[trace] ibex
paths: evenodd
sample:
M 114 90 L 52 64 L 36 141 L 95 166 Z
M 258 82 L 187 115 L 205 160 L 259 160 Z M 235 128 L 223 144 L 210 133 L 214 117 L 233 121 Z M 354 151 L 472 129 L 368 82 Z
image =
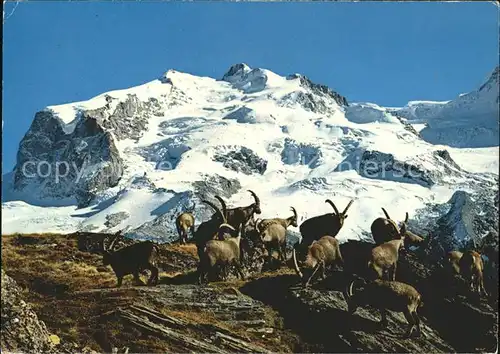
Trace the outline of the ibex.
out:
M 176 225 L 177 231 L 179 235 L 179 240 L 181 244 L 183 244 L 187 243 L 188 235 L 188 229 L 194 237 L 195 229 L 195 219 L 193 215 L 191 213 L 187 212 L 183 212 L 177 217 L 176 221 Z
M 400 238 L 399 229 L 395 221 L 391 219 L 386 210 L 383 207 L 382 209 L 386 217 L 386 218 L 380 217 L 374 220 L 371 226 L 371 232 L 374 240 L 377 245 L 379 245 L 392 240 Z M 405 224 L 408 220 L 408 213 L 406 213 Z
M 325 278 L 325 271 L 326 267 L 336 264 L 343 265 L 343 259 L 340 252 L 338 240 L 330 236 L 324 236 L 310 245 L 309 245 L 306 257 L 304 262 L 301 262 L 300 266 L 306 271 L 311 273 L 307 279 L 301 271 L 297 262 L 296 250 L 293 249 L 292 257 L 295 270 L 297 274 L 305 284 L 306 288 L 310 284 L 316 272 L 321 268 L 322 272 L 322 277 Z
M 420 320 L 417 311 L 419 307 L 423 306 L 420 293 L 415 288 L 408 284 L 395 281 L 389 281 L 378 279 L 367 284 L 361 279 L 364 284 L 358 289 L 354 291 L 354 285 L 356 281 L 353 281 L 347 288 L 344 293 L 348 306 L 348 311 L 349 315 L 353 315 L 358 307 L 368 305 L 378 309 L 381 314 L 381 320 L 380 322 L 383 327 L 387 327 L 387 316 L 386 311 L 402 312 L 408 322 L 409 326 L 404 337 L 411 337 L 416 327 L 417 332 L 417 336 L 421 336 Z
M 235 233 L 239 233 L 236 237 L 233 236 L 223 240 L 209 240 L 206 244 L 200 259 L 199 270 L 199 284 L 203 283 L 204 279 L 208 280 L 208 273 L 217 266 L 223 269 L 233 265 L 235 266 L 241 279 L 245 279 L 240 263 L 240 252 L 241 226 L 238 231 L 228 224 L 222 224 L 220 228 L 224 228 L 224 233 L 231 229 Z M 225 270 L 223 274 L 227 273 Z
M 402 225 L 405 224 L 405 240 L 406 246 L 414 245 L 418 245 L 422 246 L 426 245 L 430 241 L 430 237 L 424 238 L 409 231 L 407 225 L 409 219 L 409 215 L 406 211 L 405 220 L 401 224 L 399 228 L 394 220 L 392 220 L 386 210 L 382 208 L 386 218 L 381 217 L 376 219 L 371 226 L 371 232 L 374 240 L 377 245 L 396 239 L 399 239 L 400 237 L 399 231 Z
M 249 220 L 253 218 L 254 214 L 261 214 L 260 201 L 256 194 L 252 191 L 248 190 L 254 198 L 255 202 L 248 206 L 244 207 L 240 207 L 232 208 L 228 209 L 223 199 L 219 196 L 213 196 L 222 204 L 226 211 L 225 216 L 227 220 L 227 223 L 234 227 L 235 229 L 239 229 L 241 225 L 246 225 Z
M 334 210 L 334 213 L 329 213 L 307 219 L 299 227 L 302 238 L 301 245 L 308 245 L 326 235 L 334 237 L 338 234 L 344 223 L 344 220 L 348 217 L 347 212 L 354 200 L 350 201 L 342 213 L 339 213 L 334 203 L 329 198 L 325 202 L 331 205 Z
M 481 256 L 477 251 L 469 250 L 463 253 L 456 251 L 449 252 L 448 259 L 452 268 L 457 274 L 461 274 L 468 283 L 472 291 L 477 291 L 478 294 L 488 295 L 484 286 L 483 277 L 484 265 Z
M 297 222 L 298 216 L 296 211 L 294 207 L 291 207 L 291 211 L 293 212 L 293 215 L 287 218 L 279 218 L 263 219 L 259 222 L 257 227 L 261 232 L 269 225 L 274 223 L 278 223 L 286 229 L 291 225 L 294 227 L 298 226 Z
M 139 276 L 140 273 L 144 270 L 151 270 L 151 275 L 148 281 L 148 285 L 156 285 L 158 282 L 158 269 L 156 266 L 156 260 L 159 250 L 157 245 L 150 241 L 144 241 L 127 246 L 116 251 L 113 250 L 115 244 L 117 240 L 121 235 L 119 231 L 106 249 L 103 241 L 103 265 L 111 265 L 111 266 L 117 278 L 117 287 L 121 287 L 124 275 L 133 274 L 136 285 L 144 285 Z
M 261 233 L 261 238 L 265 248 L 267 249 L 269 259 L 272 259 L 273 250 L 277 250 L 279 259 L 282 262 L 286 262 L 286 228 L 278 223 L 270 223 Z
M 263 242 L 270 258 L 272 257 L 272 250 L 278 250 L 279 258 L 284 263 L 286 260 L 286 229 L 291 225 L 297 228 L 297 219 L 298 217 L 295 208 L 291 207 L 293 215 L 287 218 L 278 218 L 264 219 L 259 222 L 256 222 L 256 227 L 259 231 Z
M 202 252 L 206 243 L 210 240 L 215 238 L 218 234 L 219 226 L 226 222 L 225 213 L 225 205 L 223 205 L 223 209 L 222 211 L 210 201 L 202 200 L 202 202 L 210 206 L 215 210 L 215 214 L 209 220 L 204 222 L 199 225 L 196 231 L 194 236 L 199 258 L 201 259 Z
M 389 279 L 395 280 L 397 264 L 399 257 L 399 250 L 404 248 L 404 244 L 406 228 L 406 224 L 403 223 L 399 232 L 399 238 L 388 241 L 377 246 L 372 249 L 370 259 L 368 263 L 368 267 L 375 272 L 378 278 L 383 278 L 386 273 Z

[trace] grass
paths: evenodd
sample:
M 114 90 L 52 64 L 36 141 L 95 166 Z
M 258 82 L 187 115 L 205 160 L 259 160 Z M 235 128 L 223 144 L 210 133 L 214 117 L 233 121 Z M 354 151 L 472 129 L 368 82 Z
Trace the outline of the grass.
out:
M 139 296 L 137 288 L 133 287 L 133 279 L 130 275 L 125 277 L 122 288 L 106 293 L 88 290 L 115 288 L 116 278 L 111 268 L 102 266 L 102 257 L 97 254 L 78 251 L 76 238 L 71 235 L 51 234 L 14 234 L 2 236 L 2 267 L 23 289 L 26 301 L 31 303 L 39 318 L 46 324 L 49 331 L 59 336 L 62 342 L 77 343 L 79 352 L 85 347 L 99 352 L 111 350 L 110 343 L 118 347 L 129 346 L 132 352 L 181 352 L 187 350 L 153 336 L 142 333 L 120 321 L 103 320 L 102 314 L 109 312 L 119 306 L 126 306 L 135 302 Z M 248 332 L 243 328 L 218 321 L 214 313 L 207 311 L 202 312 L 185 309 L 159 308 L 160 312 L 197 324 L 204 328 L 218 327 L 222 329 L 233 331 L 252 342 L 279 352 L 291 352 L 290 346 L 284 338 L 289 338 L 290 334 L 280 330 L 281 326 L 276 312 L 270 308 L 266 309 L 266 321 L 275 326 L 279 334 L 268 338 L 262 335 Z M 167 279 L 193 272 L 193 267 L 197 262 L 196 246 L 192 244 L 161 245 L 163 261 L 168 265 L 166 271 L 160 272 L 160 279 Z M 239 280 L 214 283 L 210 285 L 220 291 L 236 291 L 254 278 L 243 281 Z M 283 269 L 273 273 L 275 275 L 292 270 Z M 273 276 L 269 274 L 257 274 L 257 277 Z

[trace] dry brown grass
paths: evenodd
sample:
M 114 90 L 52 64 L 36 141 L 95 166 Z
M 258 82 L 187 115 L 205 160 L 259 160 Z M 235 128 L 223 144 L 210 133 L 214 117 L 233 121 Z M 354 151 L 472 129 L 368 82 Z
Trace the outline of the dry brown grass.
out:
M 102 266 L 102 257 L 97 254 L 82 252 L 77 249 L 77 239 L 70 235 L 52 234 L 14 234 L 2 236 L 2 267 L 24 290 L 26 300 L 32 304 L 40 319 L 44 321 L 50 331 L 57 334 L 63 341 L 77 343 L 80 349 L 87 346 L 97 351 L 109 350 L 109 342 L 119 345 L 132 344 L 131 350 L 138 352 L 180 352 L 186 349 L 150 335 L 144 334 L 118 321 L 103 321 L 102 314 L 114 309 L 118 306 L 126 306 L 132 304 L 138 296 L 134 287 L 126 287 L 133 284 L 132 276 L 125 277 L 122 289 L 113 290 L 113 296 L 105 296 L 99 291 L 94 292 L 89 290 L 115 287 L 116 278 L 111 268 Z M 231 330 L 252 342 L 282 352 L 290 352 L 290 347 L 285 343 L 274 338 L 262 338 L 262 334 L 252 334 L 241 328 L 218 321 L 215 315 L 209 311 L 200 312 L 187 310 L 158 309 L 166 314 L 180 318 L 201 328 L 217 327 L 226 330 Z M 187 260 L 195 264 L 197 260 L 196 246 L 193 244 L 161 246 L 165 251 L 166 260 L 175 264 Z M 233 291 L 243 286 L 247 281 L 236 280 L 229 282 L 217 282 L 210 285 L 222 291 Z M 160 273 L 160 278 L 168 278 L 187 273 L 173 268 Z M 270 308 L 266 317 L 272 324 L 277 314 Z

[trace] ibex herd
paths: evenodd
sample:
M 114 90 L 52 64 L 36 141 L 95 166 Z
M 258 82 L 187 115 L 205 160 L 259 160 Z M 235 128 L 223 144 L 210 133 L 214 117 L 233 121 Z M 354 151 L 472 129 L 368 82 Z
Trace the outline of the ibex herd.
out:
M 255 202 L 245 207 L 227 208 L 226 202 L 219 196 L 213 196 L 219 201 L 221 208 L 206 200 L 201 201 L 215 210 L 210 219 L 200 223 L 195 231 L 195 218 L 191 213 L 185 212 L 180 214 L 176 220 L 176 225 L 181 243 L 188 242 L 188 230 L 193 236 L 199 258 L 198 273 L 198 280 L 200 284 L 208 282 L 210 274 L 227 278 L 229 267 L 235 267 L 240 278 L 244 279 L 244 256 L 252 253 L 257 247 L 271 259 L 275 250 L 278 254 L 278 261 L 282 264 L 287 262 L 286 248 L 287 240 L 287 227 L 298 227 L 298 215 L 295 208 L 291 207 L 292 215 L 285 218 L 255 219 L 255 214 L 262 214 L 259 197 L 253 191 L 249 190 Z M 358 306 L 369 305 L 380 310 L 383 324 L 387 323 L 386 310 L 402 312 L 407 320 L 409 325 L 406 336 L 411 336 L 415 331 L 420 336 L 420 321 L 416 310 L 422 305 L 421 296 L 415 287 L 395 280 L 400 251 L 406 250 L 408 246 L 421 246 L 429 243 L 430 237 L 424 238 L 409 231 L 407 226 L 409 215 L 399 225 L 392 219 L 383 207 L 384 216 L 374 220 L 371 226 L 371 231 L 375 244 L 365 260 L 364 266 L 370 276 L 359 285 L 357 280 L 350 283 L 343 293 L 348 305 L 348 313 L 353 314 Z M 317 274 L 326 277 L 326 269 L 333 266 L 346 267 L 336 237 L 342 228 L 347 217 L 347 213 L 354 201 L 350 201 L 342 212 L 338 212 L 336 205 L 328 198 L 325 202 L 333 207 L 333 212 L 312 217 L 302 222 L 299 228 L 302 240 L 293 246 L 291 264 L 305 287 L 310 286 Z M 153 285 L 158 283 L 158 269 L 154 263 L 159 249 L 150 241 L 138 243 L 113 252 L 113 246 L 120 234 L 116 234 L 108 247 L 103 247 L 105 265 L 111 265 L 121 286 L 124 275 L 133 274 L 136 283 L 141 283 L 138 273 L 147 269 L 152 272 L 148 284 Z M 448 254 L 448 261 L 452 270 L 465 278 L 473 291 L 487 295 L 483 283 L 483 263 L 480 255 L 475 251 L 468 251 L 464 253 L 453 251 Z

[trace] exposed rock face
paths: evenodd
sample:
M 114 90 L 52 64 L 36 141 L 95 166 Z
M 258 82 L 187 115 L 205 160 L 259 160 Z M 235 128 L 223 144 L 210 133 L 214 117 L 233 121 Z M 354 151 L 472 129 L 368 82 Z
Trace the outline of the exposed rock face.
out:
M 14 186 L 18 190 L 34 188 L 40 197 L 53 197 L 58 198 L 75 197 L 81 206 L 88 205 L 96 193 L 116 185 L 120 179 L 123 171 L 123 164 L 110 132 L 104 130 L 95 118 L 82 113 L 71 133 L 66 133 L 62 128 L 59 120 L 51 111 L 41 111 L 36 114 L 33 123 L 21 142 L 17 157 L 17 164 L 15 170 Z
M 36 313 L 32 310 L 31 306 L 22 299 L 21 290 L 14 280 L 5 273 L 3 269 L 1 271 L 1 320 L 2 324 L 1 335 L 1 345 L 2 351 L 16 352 L 37 353 L 54 352 L 52 343 L 50 339 L 50 335 L 44 323 L 38 319 Z
M 113 228 L 115 226 L 119 224 L 130 216 L 127 212 L 121 212 L 106 215 L 106 219 L 105 226 L 109 228 Z
M 223 153 L 216 153 L 213 158 L 215 161 L 223 163 L 223 166 L 237 172 L 241 172 L 248 175 L 255 173 L 263 174 L 266 170 L 267 166 L 267 161 L 259 157 L 255 152 L 248 148 L 242 146 L 238 149 L 231 149 L 230 151 Z
M 313 93 L 319 96 L 324 96 L 328 97 L 332 99 L 340 106 L 349 106 L 347 99 L 336 92 L 330 89 L 328 86 L 320 84 L 313 83 L 310 79 L 303 75 L 298 74 L 288 75 L 287 78 L 288 80 L 299 79 L 302 87 L 309 89 Z
M 430 187 L 436 184 L 456 182 L 453 178 L 457 178 L 466 176 L 470 178 L 473 175 L 462 170 L 454 161 L 446 150 L 440 150 L 434 151 L 430 154 L 421 156 L 411 161 L 402 161 L 396 158 L 393 154 L 372 150 L 360 149 L 353 152 L 336 167 L 335 171 L 341 171 L 350 169 L 354 169 L 362 176 L 371 178 L 391 180 L 408 183 L 417 183 L 426 187 Z M 433 168 L 428 168 L 430 162 Z
M 249 73 L 252 70 L 246 64 L 242 63 L 237 63 L 239 64 L 232 65 L 228 71 L 226 72 L 222 78 L 223 81 L 232 82 L 242 78 L 245 74 Z
M 159 142 L 141 149 L 140 148 L 140 153 L 147 161 L 156 162 L 156 169 L 163 170 L 170 170 L 175 169 L 177 165 L 180 161 L 183 154 L 191 150 L 191 147 L 186 144 L 187 138 L 184 136 L 177 136 L 168 138 Z
M 307 165 L 311 168 L 317 167 L 321 162 L 322 153 L 319 147 L 309 144 L 300 143 L 290 138 L 286 138 L 285 140 L 283 149 L 281 153 L 281 160 L 286 164 L 294 164 Z
M 145 102 L 140 101 L 136 95 L 129 94 L 125 100 L 117 103 L 115 108 L 112 112 L 110 104 L 113 102 L 113 98 L 109 97 L 107 106 L 94 110 L 84 112 L 84 117 L 92 117 L 100 122 L 107 129 L 114 132 L 115 136 L 120 140 L 129 138 L 137 141 L 147 129 L 148 120 L 148 116 L 152 114 L 155 115 L 162 111 L 158 99 L 152 98 Z
M 456 191 L 447 203 L 429 206 L 419 210 L 415 216 L 410 217 L 409 226 L 410 230 L 425 237 L 432 236 L 433 238 L 425 252 L 434 260 L 441 260 L 446 252 L 467 248 L 474 248 L 479 250 L 483 253 L 490 253 L 494 259 L 498 251 L 498 232 L 499 228 L 498 221 L 498 207 L 494 202 L 495 191 L 491 192 L 491 186 L 485 184 L 483 190 L 472 194 L 462 190 Z
M 224 119 L 228 119 L 235 120 L 239 123 L 255 123 L 257 122 L 256 117 L 256 112 L 253 110 L 247 107 L 244 106 L 230 113 L 223 118 Z
M 235 179 L 228 179 L 222 176 L 216 174 L 214 175 L 206 175 L 206 178 L 202 181 L 198 181 L 193 183 L 196 195 L 201 199 L 213 200 L 213 196 L 217 194 L 218 195 L 224 198 L 228 198 L 241 189 L 241 185 L 239 181 Z

